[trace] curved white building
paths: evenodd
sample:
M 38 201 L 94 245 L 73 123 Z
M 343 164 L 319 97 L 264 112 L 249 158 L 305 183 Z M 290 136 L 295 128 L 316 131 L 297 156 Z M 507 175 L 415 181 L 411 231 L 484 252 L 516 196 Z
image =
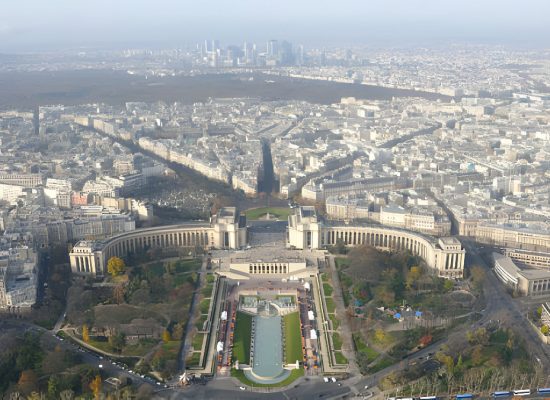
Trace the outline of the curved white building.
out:
M 438 276 L 452 278 L 463 278 L 465 252 L 460 242 L 455 237 L 445 237 L 437 239 L 414 232 L 377 225 L 347 225 L 343 223 L 328 224 L 323 222 L 317 217 L 314 207 L 300 207 L 294 215 L 289 216 L 289 221 L 287 241 L 287 247 L 299 249 L 316 249 L 334 245 L 340 241 L 349 246 L 364 245 L 369 245 L 382 250 L 407 250 L 423 259 L 429 267 L 437 271 Z
M 129 254 L 151 248 L 164 248 L 195 247 L 199 246 L 205 249 L 215 248 L 226 249 L 236 249 L 246 245 L 247 236 L 246 231 L 246 221 L 244 217 L 239 216 L 234 206 L 221 209 L 217 215 L 213 216 L 210 223 L 186 223 L 177 225 L 165 226 L 137 230 L 117 235 L 103 241 L 81 241 L 77 243 L 69 254 L 72 272 L 77 274 L 96 275 L 104 275 L 107 271 L 107 262 L 112 256 L 124 257 Z

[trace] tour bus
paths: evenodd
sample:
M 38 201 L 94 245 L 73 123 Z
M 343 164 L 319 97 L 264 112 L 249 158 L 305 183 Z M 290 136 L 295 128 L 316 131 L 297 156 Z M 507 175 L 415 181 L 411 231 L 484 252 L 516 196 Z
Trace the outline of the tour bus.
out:
M 529 396 L 531 394 L 531 390 L 529 389 L 523 389 L 519 390 L 514 390 L 513 392 L 514 396 Z
M 494 398 L 501 397 L 508 397 L 512 395 L 512 392 L 508 391 L 496 391 L 492 393 L 492 397 Z
M 539 388 L 538 387 L 537 392 L 540 394 L 550 394 L 550 388 Z
M 473 399 L 474 397 L 474 395 L 472 394 L 459 394 L 454 398 L 459 399 Z
M 435 396 L 422 396 L 418 399 L 423 400 L 437 400 L 437 397 Z

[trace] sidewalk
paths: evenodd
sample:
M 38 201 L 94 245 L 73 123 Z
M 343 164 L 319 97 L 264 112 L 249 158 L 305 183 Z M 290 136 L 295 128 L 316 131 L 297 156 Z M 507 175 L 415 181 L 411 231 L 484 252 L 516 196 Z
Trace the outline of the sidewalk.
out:
M 336 312 L 341 322 L 339 330 L 340 337 L 342 338 L 342 354 L 348 359 L 349 367 L 349 372 L 352 374 L 358 374 L 359 370 L 357 366 L 353 340 L 349 322 L 344 304 L 340 282 L 334 260 L 334 256 L 328 256 L 331 273 L 333 288 L 333 294 L 332 296 L 336 305 Z

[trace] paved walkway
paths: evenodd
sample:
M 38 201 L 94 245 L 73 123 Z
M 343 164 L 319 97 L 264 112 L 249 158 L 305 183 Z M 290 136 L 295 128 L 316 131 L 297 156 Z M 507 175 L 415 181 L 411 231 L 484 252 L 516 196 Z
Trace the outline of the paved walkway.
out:
M 203 285 L 207 275 L 206 271 L 207 261 L 207 257 L 203 257 L 201 268 L 198 272 L 198 281 L 195 287 L 189 311 L 187 324 L 186 325 L 184 337 L 182 339 L 182 346 L 180 350 L 179 371 L 184 372 L 186 368 L 186 358 L 189 352 L 191 346 L 190 335 L 193 329 L 193 322 L 196 310 L 200 296 Z
M 342 290 L 335 263 L 334 256 L 328 256 L 329 260 L 329 266 L 332 278 L 333 292 L 332 296 L 336 306 L 336 314 L 340 317 L 341 325 L 340 323 L 339 333 L 342 340 L 342 354 L 348 359 L 349 367 L 349 372 L 353 374 L 358 374 L 359 370 L 357 366 L 350 324 L 342 294 Z

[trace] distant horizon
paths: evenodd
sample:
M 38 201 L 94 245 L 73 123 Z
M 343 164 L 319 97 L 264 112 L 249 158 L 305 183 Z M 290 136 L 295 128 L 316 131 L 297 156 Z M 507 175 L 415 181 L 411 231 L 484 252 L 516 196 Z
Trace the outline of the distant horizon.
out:
M 23 0 L 3 4 L 0 19 L 0 53 L 49 52 L 80 48 L 112 49 L 135 48 L 177 48 L 185 44 L 197 43 L 209 38 L 219 39 L 225 44 L 239 44 L 245 41 L 261 43 L 272 38 L 283 39 L 313 47 L 362 45 L 407 47 L 441 45 L 454 43 L 500 45 L 522 48 L 546 48 L 550 46 L 550 25 L 546 20 L 550 12 L 550 2 L 541 0 L 526 0 L 520 3 L 512 0 L 485 0 L 481 3 L 474 0 L 464 0 L 457 5 L 438 0 L 389 0 L 381 4 L 359 0 L 323 1 L 304 0 L 297 2 L 282 0 L 262 4 L 249 0 L 232 1 L 208 0 L 198 2 L 167 0 L 119 0 L 115 2 L 96 0 L 91 7 L 85 3 L 63 0 L 44 2 L 37 0 Z
M 220 39 L 220 47 L 223 49 L 229 46 L 241 46 L 246 42 L 256 44 L 260 52 L 264 51 L 268 40 L 288 41 L 294 46 L 304 45 L 305 50 L 318 50 L 357 49 L 377 51 L 382 50 L 404 50 L 427 49 L 438 51 L 449 50 L 455 47 L 464 49 L 469 48 L 501 48 L 508 51 L 550 51 L 550 42 L 530 42 L 504 43 L 496 40 L 492 41 L 468 41 L 462 40 L 414 41 L 406 42 L 391 40 L 367 43 L 352 43 L 345 41 L 338 42 L 334 41 L 314 43 L 305 42 L 286 37 L 279 38 L 271 36 L 270 39 L 262 39 L 257 41 L 247 40 L 226 42 Z M 159 41 L 160 42 L 91 43 L 78 45 L 56 46 L 58 45 L 35 47 L 20 47 L 16 49 L 0 48 L 0 55 L 7 56 L 13 55 L 17 56 L 49 54 L 64 54 L 82 52 L 116 52 L 128 50 L 143 50 L 158 51 L 181 50 L 190 51 L 207 40 L 217 40 L 217 38 L 207 37 L 200 41 L 172 43 Z

